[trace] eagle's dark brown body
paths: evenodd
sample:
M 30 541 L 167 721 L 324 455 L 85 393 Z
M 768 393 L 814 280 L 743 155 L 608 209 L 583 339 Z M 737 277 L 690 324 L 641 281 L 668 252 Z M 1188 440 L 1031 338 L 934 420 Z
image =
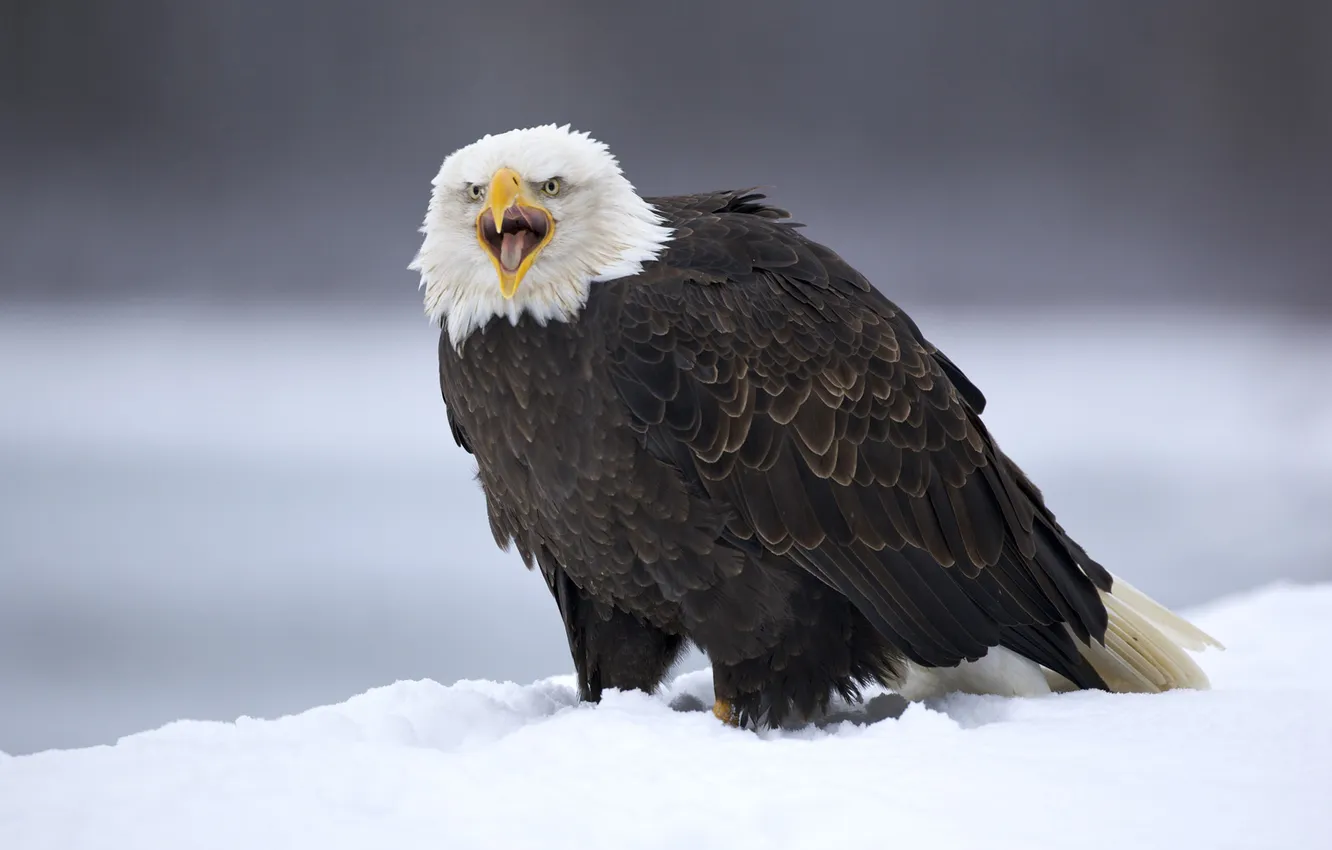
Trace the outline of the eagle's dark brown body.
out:
M 440 345 L 441 386 L 456 440 L 476 456 L 495 539 L 542 569 L 565 623 L 584 698 L 596 700 L 604 687 L 654 689 L 688 640 L 703 648 L 713 663 L 719 697 L 730 699 L 744 720 L 774 723 L 818 712 L 834 690 L 850 697 L 866 681 L 893 683 L 906 662 L 949 667 L 1000 644 L 1056 671 L 1082 688 L 1104 685 L 1077 650 L 1070 629 L 1084 640 L 1103 636 L 1107 617 L 1096 588 L 1109 589 L 1111 577 L 1063 533 L 1023 474 L 996 449 L 979 418 L 985 400 L 955 366 L 924 340 L 912 322 L 833 252 L 808 240 L 756 195 L 719 194 L 651 200 L 677 234 L 660 257 L 635 276 L 593 285 L 586 308 L 572 323 L 493 320 L 455 349 L 446 331 Z

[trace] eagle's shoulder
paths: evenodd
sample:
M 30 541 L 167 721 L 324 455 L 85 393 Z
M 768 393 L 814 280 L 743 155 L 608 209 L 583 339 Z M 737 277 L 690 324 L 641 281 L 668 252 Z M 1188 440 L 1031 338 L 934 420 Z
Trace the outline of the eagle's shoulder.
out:
M 801 317 L 810 309 L 814 326 L 827 319 L 857 323 L 856 314 L 887 323 L 889 332 L 911 345 L 919 345 L 937 364 L 973 411 L 982 413 L 987 403 L 982 392 L 955 363 L 927 339 L 909 315 L 870 283 L 869 279 L 833 249 L 808 238 L 786 209 L 770 204 L 756 188 L 648 198 L 675 233 L 657 260 L 646 265 L 641 273 L 624 281 L 624 291 L 616 301 L 631 304 L 631 316 L 650 309 L 662 321 L 667 315 L 675 325 L 688 325 L 700 311 L 714 313 L 710 325 L 719 322 L 727 328 L 760 319 L 767 323 Z

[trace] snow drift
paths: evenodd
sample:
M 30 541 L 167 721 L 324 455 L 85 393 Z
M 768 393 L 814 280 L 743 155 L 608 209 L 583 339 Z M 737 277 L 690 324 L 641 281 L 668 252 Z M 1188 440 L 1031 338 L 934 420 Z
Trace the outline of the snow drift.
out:
M 682 675 L 661 694 L 611 693 L 600 706 L 579 705 L 567 676 L 531 684 L 401 682 L 295 716 L 230 723 L 182 721 L 102 747 L 0 759 L 0 846 L 7 848 L 394 848 L 693 848 L 883 846 L 946 848 L 1310 847 L 1332 834 L 1326 795 L 1332 784 L 1332 668 L 1325 649 L 1332 641 L 1332 586 L 1277 586 L 1186 613 L 1228 647 L 1197 656 L 1214 689 L 1146 696 L 1076 693 L 1029 699 L 957 696 L 904 709 L 882 694 L 816 728 L 758 734 L 723 727 L 701 707 L 712 702 L 707 673 Z

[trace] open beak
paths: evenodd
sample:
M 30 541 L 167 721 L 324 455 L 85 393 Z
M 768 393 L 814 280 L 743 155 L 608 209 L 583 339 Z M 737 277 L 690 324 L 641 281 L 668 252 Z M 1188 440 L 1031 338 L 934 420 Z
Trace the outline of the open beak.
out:
M 504 167 L 495 172 L 488 189 L 486 206 L 476 220 L 477 239 L 490 257 L 499 277 L 501 292 L 504 298 L 511 299 L 540 251 L 548 244 L 554 233 L 554 222 L 548 210 L 533 197 L 529 188 L 512 168 Z

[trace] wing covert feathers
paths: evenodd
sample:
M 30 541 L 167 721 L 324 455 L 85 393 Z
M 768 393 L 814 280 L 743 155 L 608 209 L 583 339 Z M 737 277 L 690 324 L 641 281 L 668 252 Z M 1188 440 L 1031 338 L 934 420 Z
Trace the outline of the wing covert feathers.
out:
M 1079 686 L 1141 691 L 1206 686 L 1207 678 L 1183 650 L 1215 641 L 1109 573 L 1064 532 L 1032 482 L 996 445 L 980 419 L 986 399 L 957 366 L 924 338 L 913 321 L 832 250 L 802 237 L 754 192 L 653 199 L 677 234 L 655 263 L 619 287 L 611 317 L 611 377 L 646 450 L 678 470 L 691 490 L 727 508 L 730 533 L 796 565 L 847 597 L 912 663 L 942 668 L 979 660 L 994 646 L 1005 646 Z

